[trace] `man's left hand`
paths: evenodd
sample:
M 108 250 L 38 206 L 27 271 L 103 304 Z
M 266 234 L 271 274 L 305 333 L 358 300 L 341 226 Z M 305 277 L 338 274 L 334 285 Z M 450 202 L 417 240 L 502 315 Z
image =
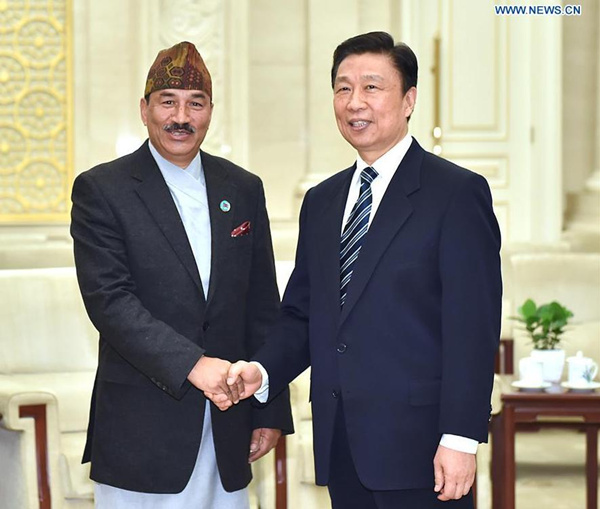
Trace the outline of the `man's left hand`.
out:
M 446 501 L 460 498 L 468 494 L 474 482 L 476 469 L 476 458 L 475 454 L 466 453 L 444 447 L 439 444 L 434 460 L 435 491 L 439 493 L 437 498 L 442 501 Z
M 281 430 L 277 429 L 263 428 L 254 429 L 251 438 L 249 461 L 251 463 L 257 460 L 269 452 L 273 448 L 275 447 L 281 435 Z

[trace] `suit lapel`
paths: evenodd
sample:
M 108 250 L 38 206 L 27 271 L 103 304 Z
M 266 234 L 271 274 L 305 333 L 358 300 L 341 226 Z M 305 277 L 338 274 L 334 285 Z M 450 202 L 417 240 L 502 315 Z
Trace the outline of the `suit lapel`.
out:
M 356 263 L 348 289 L 347 298 L 343 308 L 340 320 L 340 325 L 349 314 L 362 293 L 379 261 L 395 236 L 412 214 L 413 208 L 408 196 L 418 190 L 420 186 L 420 170 L 424 151 L 413 138 L 411 146 L 399 166 L 390 182 L 367 233 L 364 238 L 360 254 Z
M 233 228 L 234 212 L 236 205 L 236 196 L 237 188 L 230 180 L 227 170 L 212 156 L 201 151 L 202 162 L 206 181 L 211 229 L 211 269 L 208 300 L 209 305 L 219 282 L 219 278 L 231 268 L 221 265 L 227 261 L 224 255 L 225 243 L 230 237 Z M 225 199 L 231 206 L 232 210 L 228 214 L 221 210 L 220 205 Z
M 340 242 L 343 216 L 350 185 L 355 168 L 355 164 L 340 175 L 340 181 L 332 183 L 332 190 L 321 214 L 320 226 L 315 239 L 319 251 L 319 255 L 324 302 L 331 303 L 332 307 L 327 313 L 334 318 L 337 327 L 340 311 Z
M 170 244 L 183 265 L 202 294 L 202 287 L 198 270 L 188 238 L 182 221 L 167 185 L 148 147 L 148 141 L 137 152 L 136 163 L 132 169 L 132 177 L 138 181 L 136 191 Z

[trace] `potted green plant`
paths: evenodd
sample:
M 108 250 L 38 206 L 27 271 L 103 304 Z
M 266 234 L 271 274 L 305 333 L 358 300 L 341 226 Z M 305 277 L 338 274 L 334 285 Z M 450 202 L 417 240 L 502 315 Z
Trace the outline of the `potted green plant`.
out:
M 573 317 L 573 313 L 563 305 L 555 301 L 537 306 L 533 299 L 527 299 L 518 309 L 519 316 L 512 317 L 523 324 L 530 337 L 533 347 L 531 357 L 542 362 L 544 381 L 557 383 L 561 379 L 565 358 L 565 352 L 560 346 L 563 334 L 570 318 Z

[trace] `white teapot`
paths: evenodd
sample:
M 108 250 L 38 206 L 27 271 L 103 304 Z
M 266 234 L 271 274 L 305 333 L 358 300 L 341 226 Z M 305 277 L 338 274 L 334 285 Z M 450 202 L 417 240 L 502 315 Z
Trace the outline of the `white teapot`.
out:
M 578 351 L 576 355 L 566 359 L 568 366 L 568 383 L 573 386 L 586 386 L 590 384 L 596 376 L 598 372 L 598 365 L 592 358 L 584 357 L 582 351 Z

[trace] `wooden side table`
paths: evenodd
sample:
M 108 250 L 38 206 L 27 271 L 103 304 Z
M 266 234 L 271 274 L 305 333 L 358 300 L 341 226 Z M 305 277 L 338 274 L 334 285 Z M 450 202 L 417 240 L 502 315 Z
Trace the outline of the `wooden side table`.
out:
M 492 509 L 515 509 L 515 435 L 517 431 L 549 427 L 584 429 L 587 436 L 586 465 L 587 509 L 598 509 L 598 433 L 600 429 L 600 393 L 596 392 L 577 393 L 569 392 L 556 385 L 543 392 L 508 392 L 502 395 L 502 412 L 494 416 L 491 423 L 492 451 Z M 505 380 L 510 384 L 510 378 Z

